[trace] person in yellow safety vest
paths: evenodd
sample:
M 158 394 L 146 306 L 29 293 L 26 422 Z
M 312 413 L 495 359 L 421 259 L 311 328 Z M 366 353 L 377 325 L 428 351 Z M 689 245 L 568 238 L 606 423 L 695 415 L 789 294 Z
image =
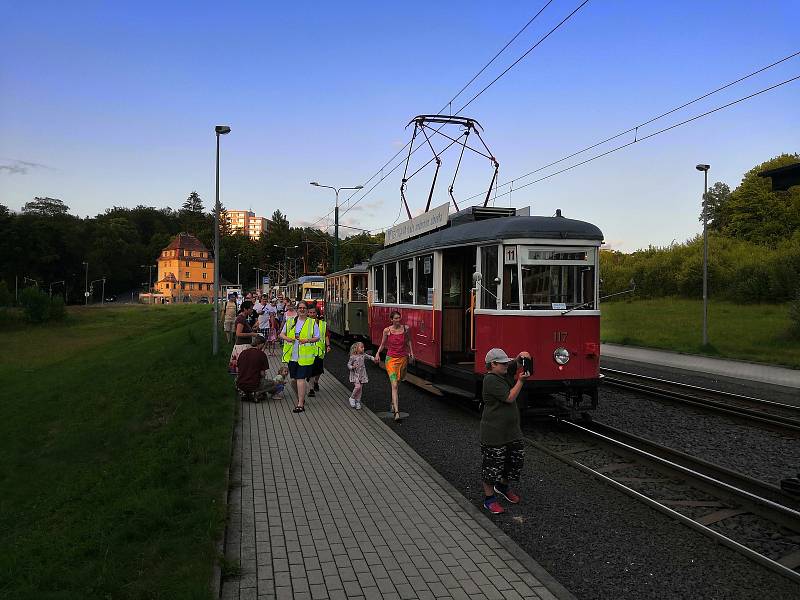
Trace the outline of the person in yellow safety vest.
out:
M 284 341 L 283 350 L 283 362 L 288 363 L 290 377 L 297 396 L 297 405 L 293 408 L 293 413 L 301 413 L 305 411 L 306 379 L 311 377 L 314 360 L 317 355 L 317 343 L 320 338 L 320 331 L 315 319 L 308 317 L 307 303 L 300 301 L 297 306 L 297 318 L 288 318 L 280 334 L 280 338 Z
M 324 365 L 323 361 L 327 351 L 330 351 L 330 333 L 327 329 L 327 324 L 316 305 L 312 304 L 308 310 L 309 318 L 316 319 L 320 333 L 320 338 L 317 344 L 318 351 L 312 369 L 313 387 L 308 393 L 308 397 L 314 397 L 316 391 L 319 391 L 319 380 L 324 371 Z

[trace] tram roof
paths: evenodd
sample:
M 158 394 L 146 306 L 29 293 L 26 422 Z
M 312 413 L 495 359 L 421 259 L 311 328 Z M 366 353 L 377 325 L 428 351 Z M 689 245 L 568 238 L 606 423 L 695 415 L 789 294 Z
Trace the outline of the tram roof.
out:
M 368 268 L 367 263 L 361 263 L 349 268 L 330 273 L 325 277 L 339 276 L 347 274 L 362 274 L 367 272 Z
M 411 254 L 446 247 L 475 245 L 481 243 L 500 242 L 504 240 L 524 238 L 548 239 L 603 240 L 603 233 L 598 227 L 590 223 L 558 216 L 554 217 L 536 216 L 510 216 L 482 220 L 455 225 L 451 223 L 448 227 L 420 237 L 385 248 L 377 252 L 370 260 L 370 264 L 386 262 Z
M 305 275 L 296 279 L 289 281 L 287 285 L 290 284 L 300 284 L 314 282 L 324 282 L 326 276 L 320 275 Z

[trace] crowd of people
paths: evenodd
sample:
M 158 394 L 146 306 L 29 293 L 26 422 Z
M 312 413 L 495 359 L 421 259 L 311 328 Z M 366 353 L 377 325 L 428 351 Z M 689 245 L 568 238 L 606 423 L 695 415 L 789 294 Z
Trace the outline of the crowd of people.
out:
M 326 354 L 330 351 L 330 333 L 321 310 L 313 303 L 289 301 L 280 295 L 270 298 L 265 295 L 246 295 L 242 300 L 232 293 L 223 309 L 223 324 L 228 342 L 233 344 L 229 369 L 237 375 L 237 389 L 255 399 L 281 396 L 287 381 L 293 388 L 297 401 L 291 412 L 297 414 L 305 412 L 306 400 L 318 391 Z M 512 504 L 520 503 L 521 497 L 511 486 L 519 480 L 525 453 L 517 399 L 533 370 L 530 354 L 522 351 L 513 360 L 501 348 L 492 348 L 485 356 L 485 374 L 482 387 L 483 408 L 480 425 L 481 481 L 484 494 L 483 507 L 492 514 L 505 513 L 500 499 Z M 354 386 L 348 401 L 351 408 L 361 410 L 364 385 L 369 382 L 366 360 L 380 363 L 381 353 L 386 350 L 385 367 L 391 390 L 390 412 L 395 422 L 401 422 L 399 384 L 405 377 L 408 364 L 416 359 L 409 327 L 402 323 L 402 314 L 396 310 L 390 313 L 390 324 L 383 329 L 381 343 L 374 355 L 367 354 L 363 342 L 352 343 L 348 360 L 349 382 Z M 281 365 L 273 379 L 266 378 L 270 357 L 276 357 L 278 340 L 281 344 L 280 355 Z

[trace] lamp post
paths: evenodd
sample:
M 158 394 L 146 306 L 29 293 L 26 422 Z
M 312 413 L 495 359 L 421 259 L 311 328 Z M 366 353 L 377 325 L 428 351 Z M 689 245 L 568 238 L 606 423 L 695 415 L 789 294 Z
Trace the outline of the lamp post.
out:
M 336 200 L 335 203 L 335 232 L 333 266 L 333 272 L 337 272 L 339 269 L 338 256 L 339 236 L 338 232 L 339 228 L 339 192 L 342 190 L 356 190 L 364 188 L 360 185 L 352 187 L 337 187 L 319 184 L 318 182 L 312 181 L 309 185 L 331 189 L 335 191 Z
M 152 304 L 152 268 L 157 268 L 157 265 L 140 265 L 141 268 L 148 268 L 149 273 L 148 282 L 148 286 L 149 304 Z
M 702 343 L 705 347 L 708 343 L 708 332 L 707 328 L 708 322 L 708 304 L 707 281 L 708 259 L 707 208 L 707 175 L 710 165 L 706 164 L 697 164 L 696 169 L 704 173 L 704 193 L 702 199 L 703 231 L 703 310 L 702 337 Z
M 259 276 L 260 274 L 261 269 L 258 267 L 252 267 L 254 268 L 252 269 L 256 271 L 256 288 L 259 292 L 259 294 L 263 292 Z
M 89 293 L 88 290 L 88 262 L 84 261 L 82 263 L 85 267 L 85 306 L 88 306 Z
M 288 285 L 288 249 L 295 249 L 299 247 L 297 245 L 291 246 L 283 246 L 274 244 L 271 246 L 284 249 L 285 253 L 284 260 L 284 286 Z
M 241 288 L 240 279 L 240 253 L 237 253 L 237 287 Z
M 229 126 L 219 125 L 215 127 L 216 141 L 216 175 L 215 179 L 216 189 L 214 217 L 214 268 L 212 326 L 212 355 L 217 355 L 218 351 L 218 317 L 219 305 L 218 301 L 220 278 L 219 253 L 220 249 L 219 228 L 219 219 L 221 210 L 219 196 L 219 163 L 220 135 L 224 135 L 230 133 L 231 129 Z

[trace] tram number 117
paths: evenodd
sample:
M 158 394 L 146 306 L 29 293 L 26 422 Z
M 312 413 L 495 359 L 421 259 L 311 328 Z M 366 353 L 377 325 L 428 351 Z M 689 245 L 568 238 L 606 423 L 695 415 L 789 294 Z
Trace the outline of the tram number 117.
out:
M 555 331 L 553 334 L 554 342 L 561 343 L 561 342 L 565 342 L 567 338 L 567 332 L 563 331 Z

